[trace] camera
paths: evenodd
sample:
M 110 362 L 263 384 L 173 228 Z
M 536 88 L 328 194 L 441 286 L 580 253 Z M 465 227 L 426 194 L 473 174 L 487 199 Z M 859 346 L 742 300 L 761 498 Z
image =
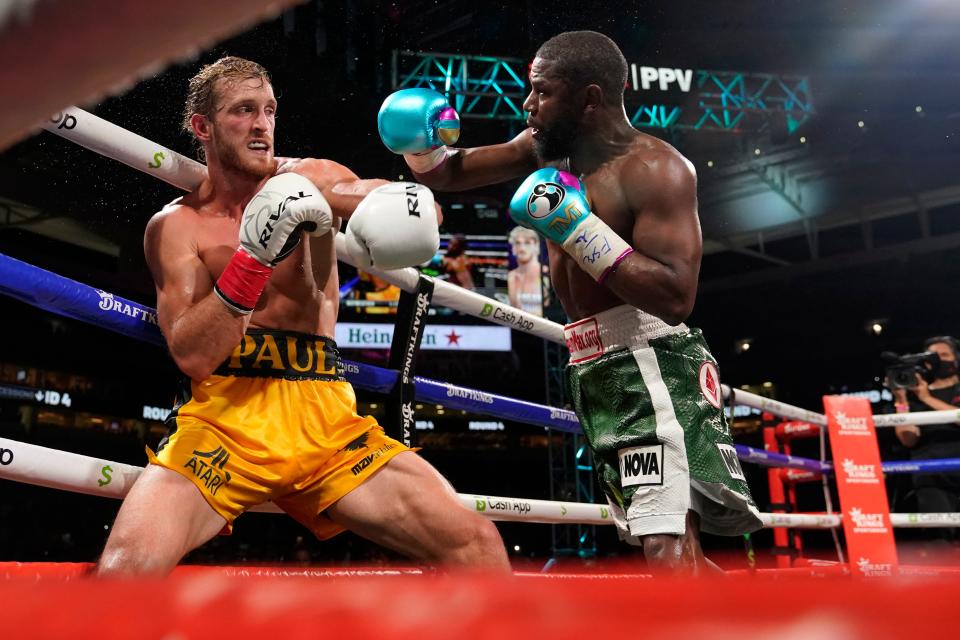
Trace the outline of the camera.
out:
M 914 387 L 917 383 L 916 378 L 918 374 L 929 383 L 935 379 L 941 362 L 939 355 L 933 352 L 928 352 L 913 354 L 899 355 L 889 352 L 881 353 L 881 360 L 890 364 L 885 371 L 888 388 L 894 389 Z

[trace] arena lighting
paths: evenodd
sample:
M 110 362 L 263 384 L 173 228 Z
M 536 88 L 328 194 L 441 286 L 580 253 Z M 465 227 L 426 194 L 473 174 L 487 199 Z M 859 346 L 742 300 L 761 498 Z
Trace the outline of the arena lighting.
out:
M 713 167 L 714 165 L 713 161 L 711 160 L 710 160 L 706 162 L 707 167 Z
M 754 153 L 754 154 L 758 156 L 762 153 L 761 152 L 760 148 L 755 148 Z
M 921 105 L 917 105 L 915 108 L 915 112 L 918 113 L 922 113 L 923 109 Z
M 799 141 L 801 144 L 805 144 L 807 142 L 807 138 L 805 136 L 801 136 L 799 140 Z
M 871 334 L 877 336 L 881 335 L 884 332 L 887 321 L 886 319 L 872 319 L 866 323 L 866 331 Z
M 735 350 L 738 354 L 747 352 L 752 348 L 753 340 L 751 339 L 743 339 L 735 342 Z
M 863 120 L 859 120 L 857 124 L 857 125 L 859 128 L 863 128 L 865 127 L 865 123 Z

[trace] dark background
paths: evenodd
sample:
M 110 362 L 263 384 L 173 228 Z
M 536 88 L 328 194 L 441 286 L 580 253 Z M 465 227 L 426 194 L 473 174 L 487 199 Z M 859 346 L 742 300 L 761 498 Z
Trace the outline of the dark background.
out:
M 703 328 L 730 386 L 772 384 L 779 399 L 816 409 L 823 393 L 879 388 L 879 351 L 918 351 L 925 336 L 956 332 L 960 208 L 957 137 L 960 132 L 960 9 L 948 2 L 706 2 L 574 3 L 332 0 L 309 2 L 139 84 L 124 94 L 87 107 L 102 117 L 189 156 L 192 141 L 179 128 L 186 81 L 200 65 L 227 54 L 253 58 L 271 70 L 279 103 L 276 148 L 279 155 L 329 157 L 367 177 L 399 178 L 406 166 L 382 147 L 375 130 L 376 111 L 390 88 L 389 62 L 392 49 L 507 56 L 530 60 L 541 41 L 563 30 L 597 29 L 617 40 L 630 63 L 809 76 L 816 115 L 789 136 L 775 123 L 758 131 L 729 133 L 647 131 L 670 140 L 698 166 L 705 247 L 699 295 L 690 323 Z M 142 255 L 142 231 L 152 213 L 179 194 L 173 187 L 42 132 L 0 154 L 0 197 L 30 206 L 54 224 L 78 224 L 118 249 L 115 256 L 37 233 L 36 226 L 0 216 L 0 252 L 146 304 L 156 302 Z M 0 298 L 6 336 L 0 361 L 25 367 L 86 375 L 97 380 L 96 403 L 169 404 L 176 370 L 159 350 Z M 116 508 L 111 502 L 1 483 L 4 505 L 2 555 L 9 559 L 91 559 Z M 515 434 L 496 444 L 469 441 L 426 454 L 462 491 L 547 498 L 546 449 L 521 446 L 527 428 L 512 425 Z M 546 387 L 541 341 L 515 333 L 516 353 L 510 356 L 429 357 L 419 364 L 422 375 L 542 402 Z M 18 406 L 1 404 L 2 436 L 26 438 L 48 446 L 143 464 L 141 437 L 38 428 L 29 433 L 18 431 Z M 298 532 L 273 517 L 248 516 L 222 554 L 290 561 Z M 786 206 L 763 176 L 783 175 L 820 199 L 791 224 L 765 224 L 757 202 L 774 210 Z M 464 119 L 461 147 L 498 142 L 518 131 L 517 124 Z M 504 529 L 510 547 L 515 539 L 540 554 L 549 552 L 545 527 L 518 524 Z M 305 540 L 314 558 L 339 558 L 358 541 L 346 538 L 321 547 Z M 470 222 L 450 214 L 459 196 L 440 195 L 447 208 L 446 232 L 470 231 Z M 514 184 L 478 191 L 493 201 L 507 202 Z M 519 471 L 514 481 L 494 477 L 504 468 Z M 754 340 L 748 353 L 736 353 L 737 340 Z M 879 337 L 866 329 L 876 319 L 885 329 Z M 740 214 L 761 220 L 746 231 Z M 898 455 L 884 434 L 882 443 L 888 455 Z M 765 489 L 757 485 L 756 496 L 763 510 Z M 601 539 L 601 549 L 616 549 L 612 541 Z M 267 543 L 252 532 L 266 529 Z

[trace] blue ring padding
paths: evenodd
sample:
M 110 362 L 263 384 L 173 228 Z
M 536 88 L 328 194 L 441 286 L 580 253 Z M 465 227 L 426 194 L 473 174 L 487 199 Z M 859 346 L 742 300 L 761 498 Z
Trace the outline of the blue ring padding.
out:
M 156 322 L 156 311 L 151 308 L 0 254 L 0 292 L 43 310 L 93 324 L 165 348 L 165 342 Z M 576 415 L 571 411 L 519 400 L 424 378 L 417 377 L 415 399 L 440 404 L 448 408 L 466 410 L 503 419 L 575 433 L 581 431 Z M 368 364 L 344 360 L 345 376 L 356 387 L 384 394 L 389 393 L 396 384 L 398 372 Z M 832 464 L 766 451 L 742 445 L 734 445 L 740 459 L 763 466 L 797 468 L 822 473 L 832 473 Z M 900 461 L 882 463 L 884 473 L 928 473 L 960 471 L 960 459 Z
M 86 322 L 159 346 L 166 347 L 163 337 L 156 323 L 156 311 L 151 308 L 93 288 L 89 286 L 4 255 L 0 253 L 0 292 L 43 310 Z
M 166 344 L 156 322 L 156 311 L 149 307 L 93 288 L 89 286 L 4 255 L 0 253 L 0 292 L 44 310 L 96 325 L 165 348 Z M 417 400 L 439 404 L 449 408 L 467 410 L 504 419 L 578 433 L 579 425 L 574 412 L 545 406 L 422 378 L 415 378 Z M 376 366 L 344 360 L 346 378 L 358 388 L 386 394 L 395 387 L 398 372 Z
M 931 473 L 943 473 L 960 472 L 960 458 L 946 458 L 940 459 L 883 462 L 883 473 L 892 474 Z
M 352 291 L 360 280 L 360 276 L 357 275 L 341 285 L 339 288 L 339 296 L 341 299 Z
M 801 469 L 821 473 L 830 472 L 833 466 L 828 463 L 823 463 L 817 460 L 787 455 L 758 449 L 744 445 L 735 444 L 734 446 L 741 460 L 754 463 L 763 466 L 780 468 L 785 467 Z

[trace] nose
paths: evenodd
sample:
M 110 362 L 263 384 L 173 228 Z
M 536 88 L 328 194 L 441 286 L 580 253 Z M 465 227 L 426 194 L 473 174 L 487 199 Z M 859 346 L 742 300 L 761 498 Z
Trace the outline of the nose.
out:
M 270 130 L 271 120 L 264 109 L 260 109 L 253 124 L 255 130 L 265 132 Z
M 522 106 L 523 110 L 531 114 L 535 113 L 537 100 L 536 99 L 536 93 L 532 89 L 524 101 Z

